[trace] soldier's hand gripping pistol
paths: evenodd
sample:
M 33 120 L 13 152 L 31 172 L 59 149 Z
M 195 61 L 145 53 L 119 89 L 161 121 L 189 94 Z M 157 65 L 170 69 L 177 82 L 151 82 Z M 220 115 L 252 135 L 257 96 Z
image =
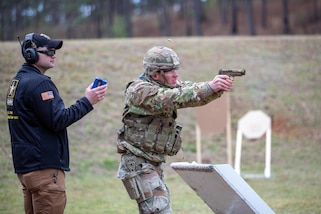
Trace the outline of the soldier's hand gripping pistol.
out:
M 246 71 L 245 69 L 220 69 L 219 71 L 219 75 L 227 75 L 229 76 L 231 80 L 233 80 L 235 76 L 241 76 L 245 75 Z

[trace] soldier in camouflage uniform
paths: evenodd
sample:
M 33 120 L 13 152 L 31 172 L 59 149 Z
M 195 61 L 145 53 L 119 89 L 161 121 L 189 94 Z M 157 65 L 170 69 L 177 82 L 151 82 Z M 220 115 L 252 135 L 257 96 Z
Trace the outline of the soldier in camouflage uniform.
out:
M 204 105 L 220 97 L 224 91 L 229 91 L 232 87 L 232 82 L 227 75 L 216 75 L 212 81 L 204 82 L 178 81 L 179 58 L 175 52 L 171 49 L 166 47 L 156 46 L 147 51 L 143 59 L 144 73 L 138 78 L 133 80 L 126 85 L 125 98 L 123 117 L 123 127 L 119 130 L 117 144 L 118 152 L 122 154 L 120 165 L 118 170 L 117 177 L 121 179 L 131 199 L 136 200 L 141 214 L 149 214 L 154 213 L 165 214 L 172 213 L 170 203 L 169 192 L 164 182 L 164 178 L 162 165 L 166 160 L 167 155 L 171 156 L 175 155 L 180 150 L 182 141 L 180 135 L 182 128 L 175 120 L 177 116 L 177 109 Z

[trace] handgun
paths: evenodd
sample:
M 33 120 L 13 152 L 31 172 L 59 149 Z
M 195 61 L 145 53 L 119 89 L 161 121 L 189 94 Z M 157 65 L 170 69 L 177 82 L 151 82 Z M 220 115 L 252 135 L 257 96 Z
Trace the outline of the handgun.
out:
M 227 75 L 229 76 L 231 80 L 233 80 L 235 76 L 241 76 L 245 75 L 246 71 L 245 69 L 220 69 L 219 71 L 219 75 Z

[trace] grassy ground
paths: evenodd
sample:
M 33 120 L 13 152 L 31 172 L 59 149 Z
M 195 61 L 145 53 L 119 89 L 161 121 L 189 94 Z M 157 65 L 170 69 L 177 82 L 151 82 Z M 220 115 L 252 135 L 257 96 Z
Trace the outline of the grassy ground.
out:
M 135 201 L 130 201 L 121 183 L 115 176 L 119 159 L 115 147 L 116 131 L 120 127 L 125 83 L 140 74 L 143 54 L 152 46 L 160 44 L 168 46 L 176 50 L 181 59 L 181 78 L 186 80 L 205 81 L 213 78 L 220 68 L 243 68 L 247 70 L 246 76 L 236 79 L 234 89 L 230 94 L 231 104 L 233 139 L 237 128 L 237 120 L 250 110 L 260 109 L 271 115 L 273 120 L 272 135 L 272 177 L 268 179 L 246 179 L 248 183 L 266 202 L 276 213 L 321 213 L 321 172 L 320 168 L 321 118 L 321 74 L 321 36 L 296 37 L 234 37 L 172 38 L 172 43 L 164 38 L 142 39 L 82 40 L 66 40 L 62 49 L 57 52 L 56 67 L 46 73 L 56 83 L 67 107 L 84 94 L 85 89 L 96 76 L 105 77 L 109 83 L 108 95 L 105 100 L 95 106 L 95 110 L 77 123 L 69 127 L 69 132 L 71 155 L 71 172 L 67 174 L 67 185 L 68 203 L 66 209 L 66 214 L 109 213 L 137 213 Z M 1 73 L 0 84 L 2 101 L 0 105 L 0 213 L 10 214 L 23 212 L 21 188 L 13 171 L 6 115 L 5 96 L 9 82 L 23 61 L 20 52 L 18 43 L 6 42 L 0 44 L 0 65 Z M 213 213 L 196 194 L 169 166 L 170 162 L 184 161 L 191 162 L 196 160 L 195 149 L 195 111 L 191 109 L 179 110 L 178 120 L 184 127 L 183 131 L 184 149 L 177 156 L 169 158 L 166 167 L 166 180 L 171 193 L 172 206 L 175 213 Z M 242 173 L 264 173 L 264 138 L 254 141 L 245 140 L 242 153 Z M 207 134 L 202 137 L 203 160 L 215 164 L 226 163 L 226 154 L 225 133 L 220 134 Z

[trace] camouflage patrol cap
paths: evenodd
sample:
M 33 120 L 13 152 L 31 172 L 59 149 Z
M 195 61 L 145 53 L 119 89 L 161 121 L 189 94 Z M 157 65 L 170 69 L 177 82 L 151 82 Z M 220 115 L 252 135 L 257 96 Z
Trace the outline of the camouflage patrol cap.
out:
M 149 75 L 151 75 L 161 70 L 165 72 L 168 71 L 175 69 L 178 69 L 180 64 L 179 59 L 179 58 L 175 52 L 171 49 L 167 47 L 159 46 L 155 46 L 147 51 L 144 56 L 143 62 L 144 72 Z

